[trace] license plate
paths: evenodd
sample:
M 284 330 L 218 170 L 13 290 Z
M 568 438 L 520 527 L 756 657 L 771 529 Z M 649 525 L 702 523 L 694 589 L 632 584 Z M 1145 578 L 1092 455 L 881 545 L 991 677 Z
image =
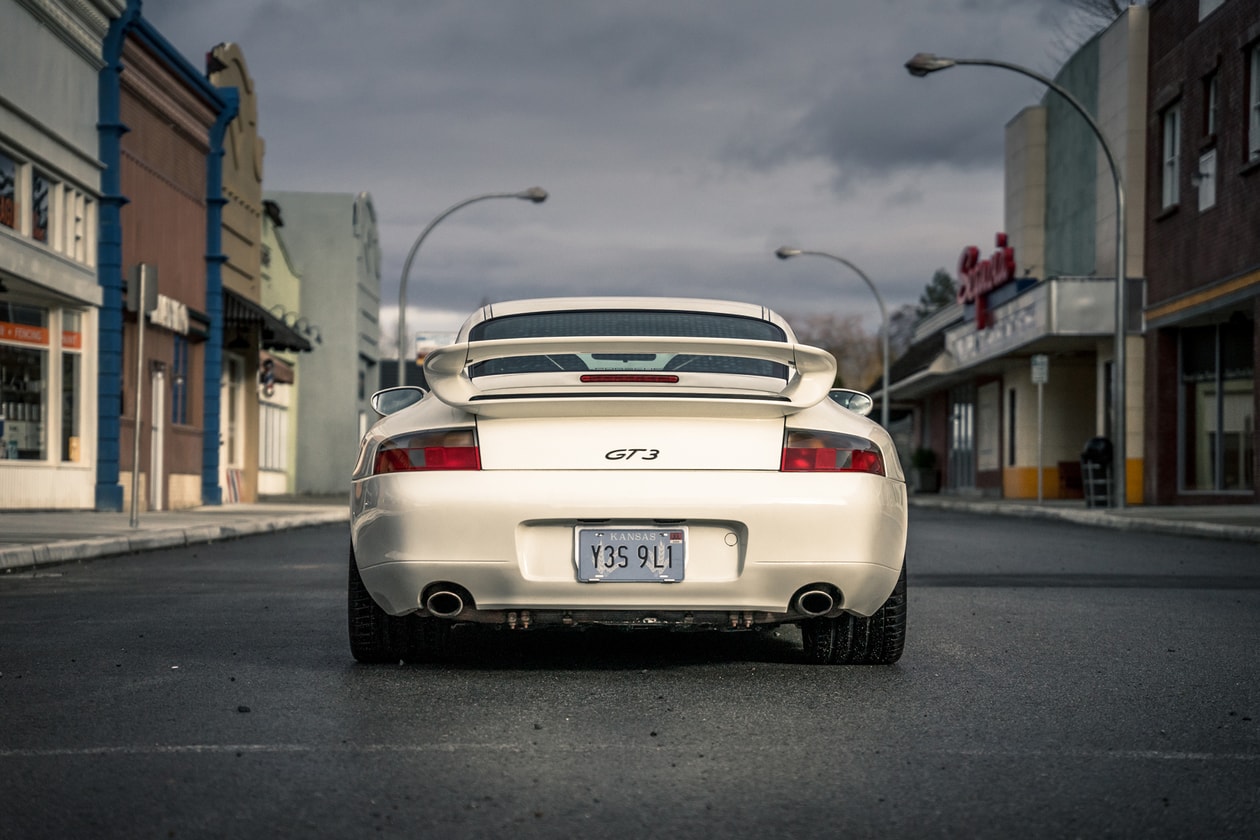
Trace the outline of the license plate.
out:
M 576 556 L 579 582 L 654 582 L 671 583 L 683 580 L 687 532 L 684 527 L 655 529 L 645 528 L 578 528 L 576 534 Z

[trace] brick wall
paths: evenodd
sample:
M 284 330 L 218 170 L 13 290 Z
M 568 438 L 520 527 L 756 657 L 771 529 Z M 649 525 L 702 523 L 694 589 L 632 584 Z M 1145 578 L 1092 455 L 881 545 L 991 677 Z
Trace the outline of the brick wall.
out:
M 1200 23 L 1197 0 L 1163 0 L 1150 5 L 1150 23 L 1146 229 L 1148 307 L 1260 266 L 1260 162 L 1246 162 L 1247 50 L 1260 40 L 1260 4 L 1252 0 L 1230 0 Z M 1179 202 L 1170 209 L 1162 208 L 1163 117 L 1168 107 L 1179 102 L 1182 122 L 1180 155 Z M 1197 186 L 1192 183 L 1202 152 L 1217 150 L 1216 204 L 1200 211 Z M 1217 131 L 1207 134 L 1206 79 L 1215 72 L 1218 81 Z

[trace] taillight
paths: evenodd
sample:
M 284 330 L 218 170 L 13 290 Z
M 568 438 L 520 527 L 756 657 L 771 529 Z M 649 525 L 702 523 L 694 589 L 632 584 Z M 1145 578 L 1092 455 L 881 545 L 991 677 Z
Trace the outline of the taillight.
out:
M 781 471 L 790 472 L 857 472 L 886 475 L 882 453 L 872 441 L 852 435 L 819 431 L 789 430 L 786 434 L 782 456 Z
M 399 436 L 383 442 L 376 452 L 373 474 L 414 471 L 455 470 L 480 470 L 480 461 L 475 432 L 470 429 L 459 429 L 415 433 Z

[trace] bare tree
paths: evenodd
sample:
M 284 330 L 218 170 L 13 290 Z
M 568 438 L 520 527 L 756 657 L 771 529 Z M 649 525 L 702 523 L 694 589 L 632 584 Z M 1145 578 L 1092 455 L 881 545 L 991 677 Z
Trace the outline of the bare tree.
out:
M 807 316 L 790 316 L 789 320 L 800 342 L 827 350 L 837 359 L 838 369 L 835 386 L 859 389 L 866 388 L 880 376 L 882 369 L 882 352 L 878 334 L 873 335 L 864 328 L 862 318 L 856 315 L 819 314 Z
M 1059 19 L 1055 26 L 1055 36 L 1053 40 L 1053 51 L 1058 62 L 1062 63 L 1091 38 L 1112 24 L 1130 5 L 1145 5 L 1145 2 L 1133 2 L 1129 0 L 1066 0 L 1067 12 Z

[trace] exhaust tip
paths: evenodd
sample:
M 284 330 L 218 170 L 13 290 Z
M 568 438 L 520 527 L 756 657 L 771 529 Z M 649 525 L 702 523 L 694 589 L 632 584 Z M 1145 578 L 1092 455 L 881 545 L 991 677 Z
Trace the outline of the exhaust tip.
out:
M 463 611 L 465 604 L 464 599 L 455 591 L 444 589 L 438 589 L 429 594 L 425 601 L 425 607 L 433 615 L 440 618 L 452 618 L 457 616 Z
M 831 592 L 820 588 L 812 588 L 802 591 L 795 600 L 795 607 L 798 612 L 810 617 L 816 617 L 825 615 L 834 609 L 836 601 Z

